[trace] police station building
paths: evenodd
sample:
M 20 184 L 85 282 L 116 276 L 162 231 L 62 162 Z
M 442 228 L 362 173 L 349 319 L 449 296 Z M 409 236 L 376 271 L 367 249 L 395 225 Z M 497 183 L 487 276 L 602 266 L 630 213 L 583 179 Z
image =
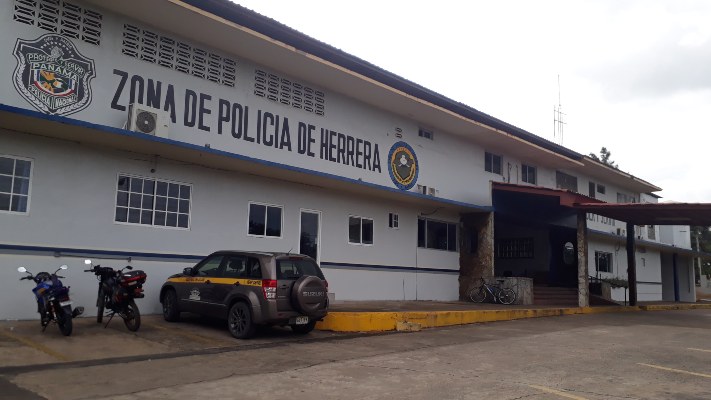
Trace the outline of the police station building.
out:
M 598 162 L 445 97 L 291 29 L 271 19 L 224 0 L 126 0 L 120 1 L 0 0 L 0 244 L 0 318 L 36 318 L 30 285 L 18 281 L 17 267 L 26 266 L 32 273 L 68 265 L 65 275 L 75 303 L 95 313 L 95 276 L 82 272 L 84 257 L 113 268 L 130 264 L 147 272 L 146 297 L 137 303 L 144 313 L 159 312 L 158 290 L 165 279 L 215 250 L 230 249 L 305 253 L 319 260 L 336 300 L 458 300 L 481 275 L 529 278 L 535 286 L 583 288 L 591 277 L 628 279 L 627 241 L 629 221 L 612 218 L 611 203 L 635 203 L 642 218 L 634 221 L 636 290 L 639 300 L 695 301 L 687 221 L 670 212 L 659 224 L 646 223 L 660 214 L 647 206 L 657 205 L 659 187 Z M 608 297 L 622 302 L 626 292 L 613 288 Z

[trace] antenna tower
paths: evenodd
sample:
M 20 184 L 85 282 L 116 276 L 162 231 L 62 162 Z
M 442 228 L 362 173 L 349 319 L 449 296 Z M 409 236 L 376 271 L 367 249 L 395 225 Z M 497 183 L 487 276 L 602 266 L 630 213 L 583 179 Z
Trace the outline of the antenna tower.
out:
M 556 107 L 554 104 L 554 131 L 553 133 L 555 142 L 563 146 L 564 134 L 564 125 L 566 124 L 564 121 L 564 117 L 566 114 L 562 112 L 562 108 L 560 92 L 560 77 L 558 74 L 558 104 Z

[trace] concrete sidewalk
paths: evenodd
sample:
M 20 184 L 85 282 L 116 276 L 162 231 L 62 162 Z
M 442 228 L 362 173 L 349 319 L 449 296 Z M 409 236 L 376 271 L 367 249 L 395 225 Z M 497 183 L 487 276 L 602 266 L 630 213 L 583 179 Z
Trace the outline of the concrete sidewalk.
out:
M 480 304 L 468 302 L 402 301 L 344 301 L 333 303 L 327 318 L 317 324 L 317 329 L 322 330 L 341 332 L 415 331 L 425 328 L 439 327 L 478 323 L 566 315 L 649 311 L 701 309 L 711 309 L 711 303 L 670 303 L 658 302 L 642 303 L 636 306 L 605 306 L 583 307 L 559 306 L 528 306 L 516 305 L 508 306 L 497 304 Z

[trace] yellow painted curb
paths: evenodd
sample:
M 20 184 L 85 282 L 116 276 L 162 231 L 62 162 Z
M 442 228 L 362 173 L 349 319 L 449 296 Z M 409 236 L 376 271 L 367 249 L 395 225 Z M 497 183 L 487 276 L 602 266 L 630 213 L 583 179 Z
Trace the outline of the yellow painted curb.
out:
M 325 319 L 317 324 L 316 329 L 343 332 L 365 332 L 392 331 L 398 329 L 398 322 L 401 326 L 415 324 L 422 328 L 442 327 L 467 324 L 565 315 L 641 311 L 641 307 L 610 306 L 612 307 L 587 307 L 557 308 L 525 309 L 483 310 L 449 311 L 409 312 L 330 312 Z
M 688 304 L 680 304 L 658 305 L 644 305 L 639 307 L 645 311 L 655 311 L 678 310 L 705 309 L 711 309 L 711 304 L 703 304 L 692 303 Z

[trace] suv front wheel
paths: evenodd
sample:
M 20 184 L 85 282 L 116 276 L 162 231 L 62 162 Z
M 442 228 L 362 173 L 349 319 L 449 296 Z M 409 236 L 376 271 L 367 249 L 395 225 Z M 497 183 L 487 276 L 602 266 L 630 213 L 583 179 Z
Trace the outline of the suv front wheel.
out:
M 247 339 L 253 336 L 256 328 L 252 320 L 251 311 L 248 306 L 248 305 L 242 302 L 237 302 L 230 309 L 228 317 L 228 328 L 230 332 L 235 338 L 242 339 Z

